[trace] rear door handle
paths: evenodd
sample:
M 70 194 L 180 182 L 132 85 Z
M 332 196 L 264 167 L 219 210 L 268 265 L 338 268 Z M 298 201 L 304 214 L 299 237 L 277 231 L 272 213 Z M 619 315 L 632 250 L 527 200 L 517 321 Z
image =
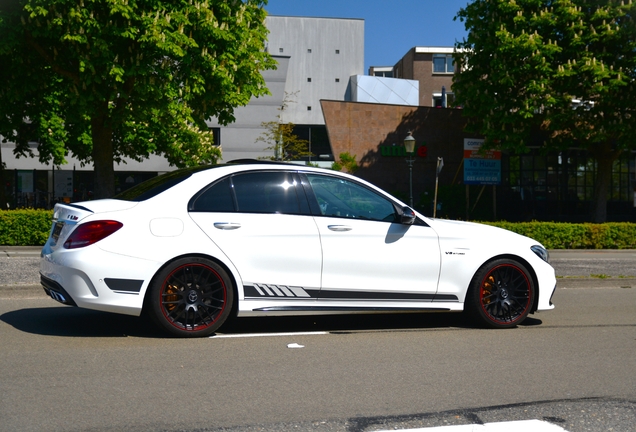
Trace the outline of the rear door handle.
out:
M 339 232 L 343 232 L 352 230 L 352 227 L 344 225 L 329 225 L 328 228 L 329 230 Z
M 233 230 L 237 229 L 241 227 L 240 223 L 224 222 L 214 222 L 214 227 L 221 230 Z

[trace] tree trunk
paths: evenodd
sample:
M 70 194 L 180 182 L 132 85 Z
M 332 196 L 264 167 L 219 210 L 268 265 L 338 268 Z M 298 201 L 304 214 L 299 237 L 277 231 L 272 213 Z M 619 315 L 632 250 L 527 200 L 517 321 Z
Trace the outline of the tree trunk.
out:
M 91 121 L 93 147 L 92 152 L 92 156 L 94 167 L 94 188 L 93 199 L 98 199 L 109 198 L 115 195 L 114 161 L 113 144 L 113 132 L 108 123 L 109 119 L 106 115 L 96 115 Z
M 593 223 L 603 223 L 607 221 L 607 204 L 611 182 L 613 164 L 616 159 L 620 156 L 621 152 L 617 150 L 612 150 L 612 142 L 608 140 L 595 146 L 590 153 L 597 163 L 597 171 L 591 210 L 591 218 Z

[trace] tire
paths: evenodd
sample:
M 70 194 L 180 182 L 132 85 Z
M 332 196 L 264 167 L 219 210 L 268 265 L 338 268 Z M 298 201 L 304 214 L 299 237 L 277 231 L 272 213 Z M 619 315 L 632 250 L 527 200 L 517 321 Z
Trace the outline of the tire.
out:
M 491 328 L 511 328 L 521 323 L 528 315 L 532 307 L 536 293 L 534 282 L 526 268 L 518 262 L 510 259 L 499 259 L 488 263 L 481 267 L 474 276 L 468 291 L 466 301 L 466 309 L 470 315 L 481 323 Z
M 225 271 L 217 264 L 207 259 L 198 257 L 186 257 L 174 261 L 157 273 L 150 287 L 146 300 L 149 315 L 162 329 L 175 336 L 184 337 L 203 337 L 211 335 L 224 323 L 231 313 L 234 299 L 234 293 L 230 279 Z

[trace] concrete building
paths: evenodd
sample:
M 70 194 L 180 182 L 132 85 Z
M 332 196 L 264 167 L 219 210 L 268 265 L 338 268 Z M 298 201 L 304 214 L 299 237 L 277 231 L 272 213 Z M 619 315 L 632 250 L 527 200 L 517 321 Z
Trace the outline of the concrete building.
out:
M 295 134 L 310 142 L 310 149 L 319 160 L 333 160 L 326 135 L 325 124 L 320 104 L 320 99 L 351 100 L 350 77 L 364 73 L 364 20 L 356 19 L 274 16 L 268 16 L 265 23 L 270 32 L 267 43 L 268 52 L 280 63 L 277 71 L 265 71 L 264 76 L 272 96 L 255 99 L 246 107 L 236 109 L 236 122 L 226 127 L 221 127 L 213 120 L 209 122 L 210 127 L 219 129 L 224 161 L 247 158 L 256 158 L 273 155 L 272 150 L 266 150 L 267 144 L 256 139 L 264 133 L 263 122 L 278 121 L 295 124 Z

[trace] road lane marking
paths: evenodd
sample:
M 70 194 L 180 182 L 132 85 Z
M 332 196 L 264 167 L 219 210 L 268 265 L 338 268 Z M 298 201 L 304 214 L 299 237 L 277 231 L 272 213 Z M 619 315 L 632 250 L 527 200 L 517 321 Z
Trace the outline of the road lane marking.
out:
M 512 431 L 517 432 L 567 432 L 566 430 L 553 424 L 535 419 L 535 420 L 512 421 L 506 422 L 488 423 L 481 425 L 474 424 L 470 425 L 445 426 L 413 429 L 403 429 L 402 432 L 508 432 Z M 394 431 L 384 430 L 378 432 L 396 432 Z
M 212 339 L 235 338 L 244 338 L 267 337 L 294 336 L 303 336 L 322 335 L 326 335 L 330 332 L 320 331 L 318 332 L 298 332 L 276 333 L 262 333 L 240 334 L 227 334 L 213 335 L 209 337 Z

